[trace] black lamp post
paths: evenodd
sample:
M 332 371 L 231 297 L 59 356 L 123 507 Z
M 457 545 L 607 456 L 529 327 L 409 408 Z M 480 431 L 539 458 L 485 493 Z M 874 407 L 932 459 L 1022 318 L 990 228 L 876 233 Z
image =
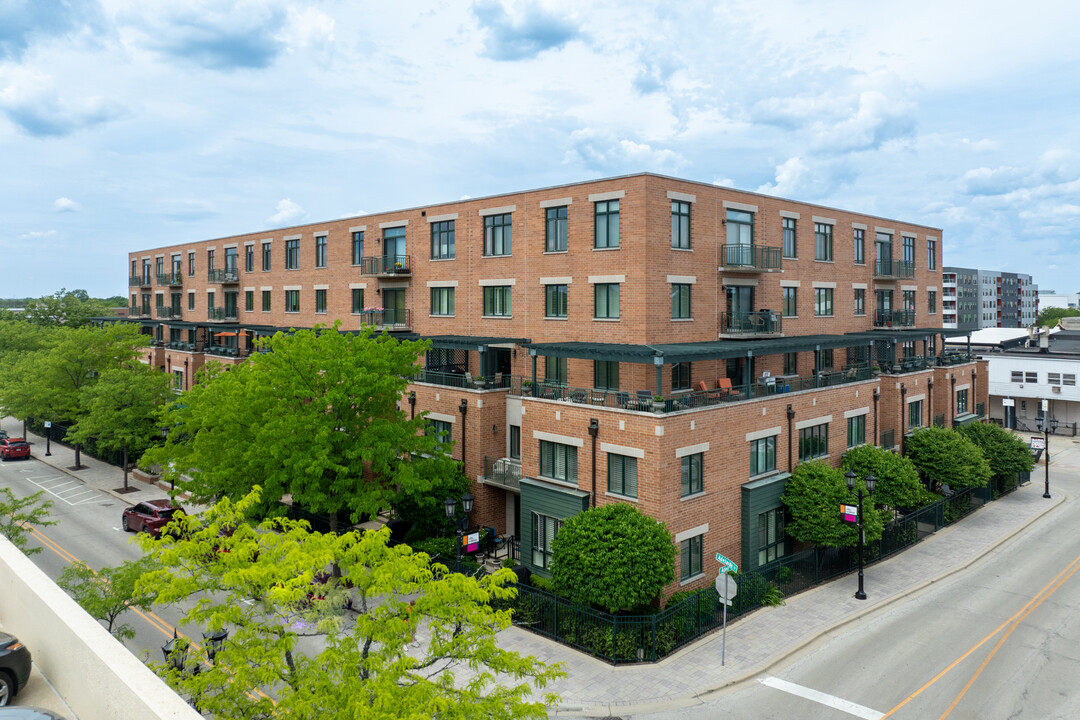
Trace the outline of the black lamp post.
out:
M 45 424 L 47 445 L 46 446 L 46 456 L 51 456 L 51 421 L 46 421 Z
M 205 642 L 205 649 L 209 660 L 213 663 L 218 652 L 223 648 L 224 644 L 228 637 L 228 631 L 223 628 L 217 630 L 207 631 L 202 634 Z
M 461 518 L 457 518 L 457 500 L 452 497 L 447 497 L 444 502 L 445 511 L 448 518 L 455 521 L 456 537 L 456 553 L 457 569 L 460 569 L 462 538 L 464 532 L 468 530 L 469 524 L 468 518 L 473 508 L 474 497 L 467 491 L 460 499 L 464 513 Z
M 861 485 L 857 488 L 858 508 L 858 514 L 857 525 L 859 534 L 858 541 L 858 589 L 855 595 L 856 599 L 864 600 L 868 597 L 864 591 L 864 554 L 863 550 L 865 541 L 864 519 L 863 512 L 863 497 L 870 497 L 873 493 L 876 485 L 876 479 L 873 475 L 868 473 L 864 480 L 866 491 L 865 496 Z M 852 471 L 848 471 L 845 475 L 846 484 L 849 490 L 856 490 L 857 475 Z
M 185 668 L 188 648 L 188 642 L 186 638 L 182 639 L 178 638 L 175 628 L 174 629 L 174 635 L 166 644 L 162 646 L 162 650 L 166 664 L 172 669 L 178 672 L 183 672 Z
M 1050 419 L 1047 414 L 1048 410 L 1044 409 L 1043 414 L 1040 419 L 1041 428 L 1044 434 L 1045 472 L 1045 487 L 1043 497 L 1047 499 L 1051 498 L 1049 490 L 1049 464 L 1050 460 L 1049 445 L 1049 433 L 1056 432 L 1059 422 L 1056 418 Z

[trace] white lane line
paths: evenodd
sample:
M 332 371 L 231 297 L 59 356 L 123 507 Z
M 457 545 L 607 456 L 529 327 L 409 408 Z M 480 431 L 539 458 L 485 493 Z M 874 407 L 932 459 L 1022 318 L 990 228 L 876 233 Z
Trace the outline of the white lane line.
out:
M 76 502 L 72 501 L 60 494 L 56 492 L 50 487 L 36 481 L 32 478 L 25 478 L 31 483 L 52 495 L 70 506 L 75 506 L 80 504 L 84 504 L 95 501 L 91 499 Z
M 885 714 L 846 700 L 780 679 L 772 676 L 764 678 L 760 682 L 764 685 L 804 698 L 866 720 L 880 720 Z

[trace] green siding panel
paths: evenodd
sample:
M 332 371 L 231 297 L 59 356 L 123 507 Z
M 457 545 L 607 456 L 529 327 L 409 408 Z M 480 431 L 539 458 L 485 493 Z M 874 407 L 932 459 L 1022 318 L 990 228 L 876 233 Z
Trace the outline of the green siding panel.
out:
M 758 517 L 762 513 L 782 506 L 781 497 L 790 474 L 783 472 L 746 483 L 742 486 L 741 509 L 741 556 L 741 569 L 751 571 L 757 568 L 758 546 Z
M 534 544 L 532 525 L 532 514 L 535 513 L 561 519 L 566 519 L 588 508 L 590 494 L 569 487 L 565 488 L 530 478 L 522 478 L 520 485 L 521 493 L 521 563 L 534 573 L 546 576 L 550 575 L 547 571 L 532 564 L 532 551 Z

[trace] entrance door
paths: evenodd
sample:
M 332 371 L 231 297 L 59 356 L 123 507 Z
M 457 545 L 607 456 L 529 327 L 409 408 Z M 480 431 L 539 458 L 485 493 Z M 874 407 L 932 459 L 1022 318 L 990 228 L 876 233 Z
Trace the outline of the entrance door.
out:
M 486 377 L 493 378 L 496 373 L 502 373 L 504 377 L 507 381 L 512 371 L 511 353 L 511 349 L 507 348 L 489 348 L 485 354 L 485 366 L 482 371 Z
M 728 285 L 725 289 L 728 320 L 725 332 L 739 332 L 751 328 L 750 314 L 753 310 L 753 294 L 754 288 L 750 286 L 734 286 Z
M 875 290 L 876 302 L 876 324 L 880 326 L 886 326 L 891 325 L 892 319 L 892 310 L 893 290 Z
M 406 251 L 405 227 L 398 228 L 388 228 L 384 230 L 383 241 L 383 272 L 394 272 L 400 266 L 404 267 Z
M 878 274 L 883 275 L 892 275 L 892 236 L 884 233 L 878 233 L 875 245 Z
M 405 295 L 405 289 L 395 289 L 383 288 L 382 293 L 384 309 L 384 315 L 383 324 L 388 326 L 404 323 L 406 314 Z

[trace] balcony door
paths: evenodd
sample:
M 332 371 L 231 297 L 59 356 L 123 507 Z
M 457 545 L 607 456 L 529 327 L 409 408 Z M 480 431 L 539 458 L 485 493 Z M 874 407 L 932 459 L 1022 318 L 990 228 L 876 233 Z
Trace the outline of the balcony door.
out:
M 384 230 L 383 241 L 383 251 L 384 271 L 391 271 L 395 268 L 395 264 L 399 262 L 404 262 L 402 258 L 406 255 L 406 239 L 404 226 L 397 228 L 388 228 Z M 386 302 L 386 308 L 390 309 L 390 305 Z
M 724 332 L 737 332 L 747 329 L 750 325 L 750 319 L 754 304 L 754 288 L 750 286 L 739 286 L 729 285 L 725 287 L 727 318 L 727 322 Z
M 879 270 L 879 274 L 892 275 L 892 236 L 885 233 L 878 233 L 876 239 L 875 246 L 877 266 Z
M 383 324 L 388 325 L 394 325 L 404 322 L 406 305 L 405 302 L 405 289 L 396 289 L 382 288 L 382 293 L 384 312 Z

